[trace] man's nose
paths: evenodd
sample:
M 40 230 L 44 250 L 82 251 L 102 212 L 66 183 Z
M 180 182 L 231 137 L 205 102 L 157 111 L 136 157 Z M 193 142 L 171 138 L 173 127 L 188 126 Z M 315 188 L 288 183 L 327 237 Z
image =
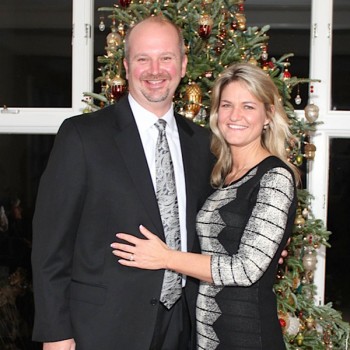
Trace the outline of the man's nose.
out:
M 158 68 L 160 68 L 159 61 L 157 60 L 152 60 L 150 64 L 151 65 L 150 68 L 151 72 L 153 75 L 157 75 L 158 74 L 160 69 Z

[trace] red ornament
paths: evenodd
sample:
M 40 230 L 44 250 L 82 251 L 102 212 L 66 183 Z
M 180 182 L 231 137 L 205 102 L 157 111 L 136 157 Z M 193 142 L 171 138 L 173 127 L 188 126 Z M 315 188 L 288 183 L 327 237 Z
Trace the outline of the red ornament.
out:
M 210 36 L 212 28 L 213 22 L 212 18 L 207 14 L 203 14 L 205 15 L 202 15 L 199 21 L 199 28 L 198 32 L 199 36 L 203 38 L 207 38 Z
M 235 30 L 237 29 L 238 24 L 236 20 L 234 20 L 233 22 L 232 20 L 231 27 L 234 31 Z
M 216 53 L 217 54 L 219 55 L 221 53 L 224 46 L 224 44 L 220 41 L 218 41 L 215 45 L 214 49 Z
M 120 85 L 113 85 L 111 88 L 111 93 L 112 97 L 114 100 L 118 100 L 124 93 L 125 89 L 125 87 Z
M 268 58 L 267 46 L 265 45 L 262 46 L 262 50 L 261 59 L 264 61 L 266 61 Z
M 239 6 L 239 10 L 240 12 L 244 12 L 244 4 L 242 3 L 237 6 Z
M 262 65 L 263 70 L 267 71 L 269 68 L 269 62 L 268 61 L 264 61 L 263 60 Z
M 227 34 L 227 32 L 224 26 L 222 29 L 221 27 L 219 34 L 219 38 L 222 40 L 224 40 Z
M 289 79 L 291 78 L 291 74 L 286 67 L 283 73 L 283 78 L 284 80 Z
M 129 6 L 131 2 L 131 0 L 119 0 L 120 5 L 125 8 Z
M 286 327 L 286 321 L 282 318 L 280 318 L 279 321 L 280 325 L 282 328 Z
M 123 79 L 118 76 L 117 76 L 112 80 L 111 89 L 111 98 L 116 101 L 124 94 L 126 88 L 126 84 L 124 79 Z
M 204 38 L 208 38 L 210 35 L 211 31 L 211 27 L 208 25 L 200 25 L 198 33 L 200 36 L 200 37 Z

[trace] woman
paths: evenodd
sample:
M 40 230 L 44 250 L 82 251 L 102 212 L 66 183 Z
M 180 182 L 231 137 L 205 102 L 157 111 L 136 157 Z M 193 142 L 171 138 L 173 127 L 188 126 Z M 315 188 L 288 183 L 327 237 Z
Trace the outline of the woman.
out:
M 285 142 L 290 136 L 287 117 L 281 104 L 277 88 L 265 72 L 257 67 L 244 62 L 227 68 L 217 80 L 213 89 L 210 127 L 213 133 L 212 150 L 217 160 L 212 172 L 211 181 L 216 190 L 207 200 L 197 217 L 197 230 L 203 254 L 195 254 L 171 250 L 157 237 L 141 225 L 140 231 L 148 239 L 142 240 L 130 235 L 122 234 L 116 235 L 132 245 L 113 243 L 114 254 L 120 258 L 119 263 L 123 265 L 148 269 L 169 269 L 201 280 L 197 304 L 197 336 L 199 349 L 253 349 L 274 350 L 285 349 L 282 334 L 277 315 L 276 299 L 273 289 L 279 257 L 292 230 L 296 206 L 296 193 L 295 180 L 298 176 L 297 169 L 287 161 Z M 133 253 L 133 261 L 128 260 Z

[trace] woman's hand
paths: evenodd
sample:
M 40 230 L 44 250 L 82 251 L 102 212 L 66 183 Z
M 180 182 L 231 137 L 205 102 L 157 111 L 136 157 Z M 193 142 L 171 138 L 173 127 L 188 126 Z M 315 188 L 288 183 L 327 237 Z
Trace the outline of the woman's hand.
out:
M 141 233 L 147 239 L 140 239 L 132 235 L 124 233 L 117 233 L 117 238 L 121 239 L 131 244 L 116 243 L 112 243 L 111 246 L 114 250 L 111 252 L 115 255 L 120 258 L 118 261 L 121 265 L 152 270 L 161 269 L 166 269 L 168 260 L 172 250 L 161 240 L 155 235 L 145 228 L 141 224 L 139 228 Z

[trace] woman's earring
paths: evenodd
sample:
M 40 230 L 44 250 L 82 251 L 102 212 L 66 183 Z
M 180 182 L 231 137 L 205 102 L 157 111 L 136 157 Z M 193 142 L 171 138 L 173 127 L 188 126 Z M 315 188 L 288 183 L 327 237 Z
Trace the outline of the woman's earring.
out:
M 269 123 L 265 124 L 264 124 L 263 128 L 263 132 L 265 132 L 269 126 Z

